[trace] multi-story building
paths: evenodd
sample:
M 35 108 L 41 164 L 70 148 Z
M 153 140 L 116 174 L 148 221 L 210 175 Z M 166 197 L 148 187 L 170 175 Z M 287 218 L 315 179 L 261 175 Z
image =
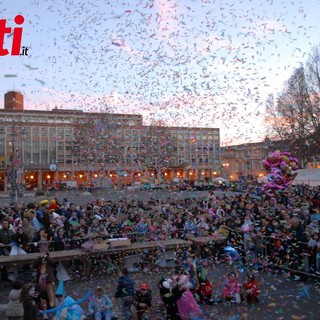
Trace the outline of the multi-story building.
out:
M 222 173 L 224 177 L 230 180 L 238 180 L 242 179 L 251 180 L 255 180 L 260 177 L 264 176 L 266 172 L 263 167 L 262 160 L 266 158 L 271 150 L 269 146 L 267 146 L 265 142 L 260 142 L 256 143 L 251 143 L 243 144 L 235 146 L 223 147 L 221 149 L 222 169 Z
M 262 160 L 267 158 L 270 152 L 274 152 L 275 150 L 286 151 L 286 142 L 282 141 L 274 141 L 266 140 L 261 142 L 242 144 L 234 146 L 224 147 L 221 148 L 221 161 L 222 175 L 230 180 L 237 180 L 241 179 L 252 180 L 256 180 L 266 175 L 267 171 L 263 168 L 263 164 Z M 310 170 L 320 168 L 320 156 L 316 156 L 307 158 L 307 161 L 303 161 L 301 169 L 308 169 Z
M 0 110 L 0 190 L 7 191 L 14 169 L 17 182 L 23 184 L 32 189 L 44 189 L 53 184 L 65 183 L 73 186 L 91 183 L 132 183 L 140 179 L 164 179 L 170 181 L 179 178 L 194 180 L 200 178 L 204 179 L 219 175 L 221 167 L 220 140 L 220 132 L 218 128 L 196 128 L 153 126 L 144 126 L 142 115 L 124 114 L 89 113 L 78 110 L 68 110 L 54 109 L 50 111 L 25 110 L 23 96 L 20 92 L 11 91 L 5 94 L 4 109 Z

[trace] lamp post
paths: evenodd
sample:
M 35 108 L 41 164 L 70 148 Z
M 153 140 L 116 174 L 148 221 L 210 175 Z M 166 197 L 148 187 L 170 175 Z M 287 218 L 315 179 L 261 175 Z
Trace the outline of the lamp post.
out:
M 20 133 L 21 137 L 21 159 L 19 165 L 20 163 L 20 175 L 17 175 L 18 182 L 17 187 L 18 199 L 24 195 L 25 187 L 24 167 L 25 160 L 24 153 L 24 143 L 26 139 L 26 130 L 23 126 Z M 18 153 L 19 159 L 20 157 Z M 20 151 L 19 148 L 18 151 Z
M 224 170 L 223 169 L 224 178 L 228 179 L 228 171 L 230 164 L 226 162 L 222 163 L 222 166 Z
M 18 203 L 19 197 L 23 196 L 23 182 L 21 181 L 18 182 L 18 168 L 23 175 L 24 169 L 24 147 L 23 143 L 26 138 L 26 132 L 25 128 L 22 128 L 20 133 L 21 139 L 22 148 L 21 159 L 20 158 L 20 152 L 19 148 L 16 148 L 17 137 L 17 133 L 14 129 L 12 133 L 11 147 L 10 162 L 10 166 L 8 172 L 8 174 L 10 185 L 9 193 L 10 197 L 10 205 L 15 205 Z M 0 139 L 5 142 L 5 133 L 4 128 L 0 128 Z
M 75 180 L 74 164 L 74 160 L 75 146 L 75 142 L 73 139 L 71 142 L 71 154 L 72 160 L 71 158 L 72 164 L 72 179 L 71 179 L 72 181 Z

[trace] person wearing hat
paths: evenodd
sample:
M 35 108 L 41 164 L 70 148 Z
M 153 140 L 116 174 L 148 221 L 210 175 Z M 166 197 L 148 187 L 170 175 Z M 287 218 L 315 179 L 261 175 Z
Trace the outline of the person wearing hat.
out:
M 40 207 L 44 207 L 50 202 L 46 199 L 44 199 L 40 201 L 39 205 Z
M 35 208 L 29 208 L 31 209 L 27 209 L 24 214 L 24 217 L 29 218 L 33 227 L 36 233 L 37 232 L 44 226 L 39 222 L 38 218 L 37 220 L 36 212 Z
M 147 283 L 142 283 L 139 288 L 139 289 L 135 291 L 133 299 L 133 305 L 135 306 L 137 315 L 137 319 L 139 320 L 143 319 L 145 313 L 151 308 L 152 304 L 152 294 Z
M 50 204 L 49 208 L 51 211 L 55 211 L 59 208 L 59 204 L 57 203 L 56 199 L 52 199 L 50 202 Z
M 95 290 L 94 295 L 91 296 L 89 300 L 88 307 L 88 312 L 87 316 L 92 318 L 95 320 L 110 320 L 114 317 L 113 312 L 113 305 L 111 299 L 104 293 L 104 289 L 100 286 L 98 286 Z
M 55 294 L 56 300 L 56 312 L 54 318 L 54 320 L 72 320 L 79 319 L 79 320 L 84 318 L 84 311 L 75 300 L 71 297 L 66 295 L 64 288 L 64 284 L 62 280 L 60 280 L 59 283 L 58 287 Z

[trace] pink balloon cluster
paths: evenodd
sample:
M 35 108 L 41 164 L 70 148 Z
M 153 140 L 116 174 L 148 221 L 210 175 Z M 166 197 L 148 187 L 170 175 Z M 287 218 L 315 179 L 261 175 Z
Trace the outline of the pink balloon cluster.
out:
M 299 165 L 298 160 L 291 156 L 290 152 L 281 152 L 277 149 L 276 151 L 269 153 L 268 157 L 262 161 L 263 163 L 263 167 L 270 173 L 267 175 L 268 183 L 263 184 L 262 189 L 266 194 L 271 196 L 275 195 L 275 192 L 279 190 L 283 190 L 292 184 L 293 181 L 297 174 L 295 171 L 298 169 Z

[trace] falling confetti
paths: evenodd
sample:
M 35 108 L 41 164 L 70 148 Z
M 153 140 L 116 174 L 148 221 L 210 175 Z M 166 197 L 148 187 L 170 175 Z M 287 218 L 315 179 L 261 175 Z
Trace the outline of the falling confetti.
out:
M 1 87 L 5 90 L 11 86 L 6 76 L 24 70 L 15 81 L 15 89 L 22 89 L 28 96 L 29 104 L 38 109 L 52 109 L 58 105 L 65 109 L 78 109 L 86 111 L 142 114 L 146 123 L 155 119 L 172 126 L 217 127 L 221 129 L 221 138 L 224 143 L 239 141 L 246 142 L 261 139 L 264 135 L 265 100 L 270 93 L 277 94 L 297 64 L 305 62 L 313 46 L 318 45 L 319 19 L 314 13 L 320 8 L 320 1 L 313 0 L 302 2 L 284 0 L 279 4 L 272 1 L 227 1 L 223 0 L 207 1 L 203 0 L 195 1 L 116 1 L 99 4 L 92 0 L 85 3 L 69 0 L 58 2 L 49 0 L 44 3 L 37 1 L 25 3 L 15 0 L 7 4 L 1 18 L 6 18 L 11 27 L 18 9 L 24 16 L 22 46 L 28 47 L 29 55 L 20 57 L 5 57 Z M 10 46 L 13 36 L 12 32 L 6 35 L 6 47 Z

